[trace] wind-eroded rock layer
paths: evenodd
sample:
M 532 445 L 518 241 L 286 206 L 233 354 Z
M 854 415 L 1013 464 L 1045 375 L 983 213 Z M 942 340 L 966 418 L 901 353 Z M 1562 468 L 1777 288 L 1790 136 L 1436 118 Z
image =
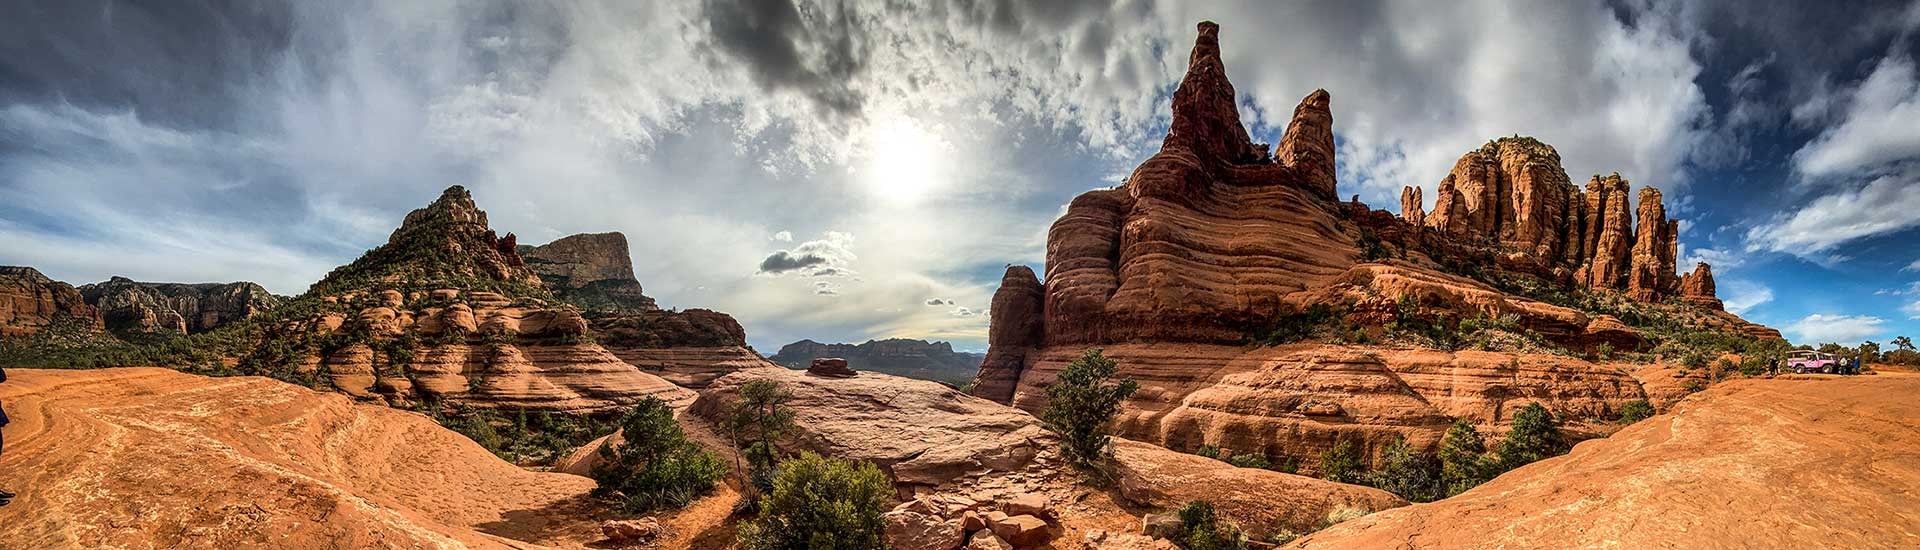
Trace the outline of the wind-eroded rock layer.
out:
M 1442 183 L 1436 212 L 1421 212 L 1419 190 L 1408 189 L 1400 217 L 1336 199 L 1330 95 L 1316 90 L 1303 99 L 1274 153 L 1251 141 L 1237 116 L 1234 90 L 1224 75 L 1215 24 L 1202 22 L 1186 76 L 1173 97 L 1171 130 L 1161 148 L 1115 189 L 1092 191 L 1075 198 L 1049 232 L 1044 279 L 1023 266 L 1010 266 L 993 300 L 988 352 L 971 392 L 1033 412 L 1046 407 L 1045 389 L 1065 365 L 1087 348 L 1103 348 L 1142 389 L 1125 402 L 1117 428 L 1127 437 L 1185 450 L 1204 444 L 1306 460 L 1340 440 L 1357 441 L 1374 453 L 1397 436 L 1431 448 L 1454 418 L 1465 418 L 1496 434 L 1519 406 L 1538 400 L 1564 418 L 1610 418 L 1624 403 L 1650 396 L 1631 370 L 1529 349 L 1633 351 L 1649 347 L 1647 336 L 1613 316 L 1577 308 L 1578 299 L 1549 303 L 1495 287 L 1511 273 L 1577 292 L 1620 293 L 1645 302 L 1686 293 L 1689 303 L 1705 303 L 1708 284 L 1682 285 L 1673 271 L 1675 236 L 1657 190 L 1643 189 L 1638 199 L 1643 231 L 1634 234 L 1628 186 L 1618 177 L 1597 178 L 1583 194 L 1570 184 L 1552 148 L 1531 139 L 1502 139 L 1464 157 Z M 1371 346 L 1251 345 L 1281 329 L 1315 320 L 1329 314 L 1362 341 L 1436 317 L 1443 332 L 1456 330 L 1459 319 L 1480 319 L 1543 344 L 1513 352 L 1433 351 Z M 1649 304 L 1643 307 L 1681 308 L 1702 327 L 1776 339 L 1778 333 L 1721 311 L 1694 313 L 1692 307 Z

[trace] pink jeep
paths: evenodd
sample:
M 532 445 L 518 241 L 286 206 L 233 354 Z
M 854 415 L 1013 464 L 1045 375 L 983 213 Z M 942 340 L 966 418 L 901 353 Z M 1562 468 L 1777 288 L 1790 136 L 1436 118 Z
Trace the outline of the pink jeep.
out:
M 1842 371 L 1842 360 L 1837 356 L 1830 354 L 1807 350 L 1797 350 L 1787 354 L 1787 369 L 1793 372 L 1802 374 L 1814 372 L 1831 374 Z

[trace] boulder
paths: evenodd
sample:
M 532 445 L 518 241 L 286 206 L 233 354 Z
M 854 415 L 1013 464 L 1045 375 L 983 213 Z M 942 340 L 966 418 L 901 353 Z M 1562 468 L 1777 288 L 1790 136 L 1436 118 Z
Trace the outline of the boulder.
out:
M 661 527 L 656 519 L 649 517 L 635 520 L 610 520 L 602 522 L 600 526 L 603 536 L 618 544 L 630 544 L 651 541 L 661 533 Z
M 946 520 L 937 516 L 911 510 L 895 510 L 883 514 L 885 540 L 889 548 L 897 550 L 952 550 L 960 547 L 967 542 L 966 534 L 961 528 L 959 522 Z
M 972 535 L 966 547 L 967 550 L 1014 550 L 1013 546 L 1005 541 L 996 536 L 993 532 L 986 530 L 980 530 Z
M 1083 538 L 1083 547 L 1087 550 L 1178 550 L 1179 547 L 1168 540 L 1149 536 L 1123 533 L 1113 533 L 1098 529 L 1091 529 L 1086 532 Z
M 811 375 L 840 378 L 856 376 L 858 373 L 849 368 L 846 360 L 841 358 L 817 358 L 812 360 L 806 372 Z
M 1054 518 L 1053 514 L 1045 495 L 1034 493 L 1027 493 L 1012 498 L 1002 503 L 1001 508 L 1011 515 L 1030 515 L 1043 518 Z
M 1029 515 L 1006 516 L 1001 513 L 999 518 L 990 518 L 988 528 L 996 537 L 1005 541 L 1016 549 L 1034 548 L 1045 542 L 1049 535 L 1047 522 L 1037 517 Z
M 1165 539 L 1179 536 L 1184 529 L 1184 523 L 1176 512 L 1154 512 L 1146 514 L 1142 519 L 1141 534 L 1149 537 Z

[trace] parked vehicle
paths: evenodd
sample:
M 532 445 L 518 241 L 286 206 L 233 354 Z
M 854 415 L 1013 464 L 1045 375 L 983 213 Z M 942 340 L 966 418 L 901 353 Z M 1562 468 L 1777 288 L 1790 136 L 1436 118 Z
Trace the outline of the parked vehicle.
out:
M 1843 371 L 1845 361 L 1836 355 L 1807 350 L 1798 350 L 1788 353 L 1787 358 L 1787 369 L 1792 372 L 1804 374 L 1816 372 L 1830 374 Z

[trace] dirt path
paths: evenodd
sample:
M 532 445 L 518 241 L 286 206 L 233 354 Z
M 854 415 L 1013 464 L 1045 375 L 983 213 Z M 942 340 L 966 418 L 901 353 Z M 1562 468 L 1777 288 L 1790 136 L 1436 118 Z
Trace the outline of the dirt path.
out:
M 14 422 L 6 427 L 6 452 L 0 456 L 0 485 L 22 494 L 10 506 L 0 507 L 0 548 L 513 548 L 580 547 L 599 537 L 584 497 L 593 482 L 573 475 L 528 472 L 496 458 L 477 445 L 415 413 L 355 404 L 341 395 L 314 392 L 262 377 L 208 378 L 151 368 L 83 371 L 10 370 L 0 396 Z
M 1625 428 L 1611 437 L 1582 443 L 1569 455 L 1528 465 L 1451 499 L 1391 510 L 1344 523 L 1295 544 L 1302 548 L 1920 548 L 1920 374 L 1888 373 L 1875 376 L 1842 377 L 1819 375 L 1732 381 L 1686 399 L 1674 411 Z

